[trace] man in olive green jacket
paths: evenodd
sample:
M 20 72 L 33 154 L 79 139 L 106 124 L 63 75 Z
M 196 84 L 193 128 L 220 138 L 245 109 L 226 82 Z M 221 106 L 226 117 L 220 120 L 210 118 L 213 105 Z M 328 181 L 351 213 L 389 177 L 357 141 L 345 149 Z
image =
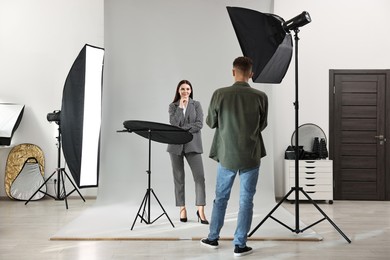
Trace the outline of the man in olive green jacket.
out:
M 266 154 L 261 132 L 267 126 L 268 98 L 264 92 L 251 88 L 247 81 L 253 76 L 251 59 L 246 57 L 237 57 L 233 63 L 233 74 L 235 82 L 232 86 L 218 89 L 214 93 L 211 100 L 206 121 L 207 125 L 216 129 L 210 153 L 210 157 L 218 162 L 216 190 L 216 196 L 214 201 L 210 225 L 210 232 L 207 238 L 201 240 L 202 245 L 213 248 L 217 248 L 220 231 L 223 225 L 227 205 L 234 180 L 238 173 L 240 177 L 240 202 L 237 224 L 233 242 L 235 247 L 234 252 L 235 257 L 251 253 L 253 249 L 246 245 L 248 233 L 251 225 L 253 212 L 253 197 L 255 193 L 259 173 L 260 161 Z

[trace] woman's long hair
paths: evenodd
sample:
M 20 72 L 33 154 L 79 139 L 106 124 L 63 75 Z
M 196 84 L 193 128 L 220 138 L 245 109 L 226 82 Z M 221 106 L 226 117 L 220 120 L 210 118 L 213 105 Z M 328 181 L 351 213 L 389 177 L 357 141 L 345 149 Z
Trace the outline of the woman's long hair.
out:
M 180 96 L 179 89 L 182 84 L 188 84 L 190 86 L 191 90 L 190 98 L 193 99 L 193 91 L 192 84 L 187 80 L 181 80 L 178 84 L 177 86 L 175 95 L 174 99 L 172 103 L 173 103 L 179 100 L 180 98 Z

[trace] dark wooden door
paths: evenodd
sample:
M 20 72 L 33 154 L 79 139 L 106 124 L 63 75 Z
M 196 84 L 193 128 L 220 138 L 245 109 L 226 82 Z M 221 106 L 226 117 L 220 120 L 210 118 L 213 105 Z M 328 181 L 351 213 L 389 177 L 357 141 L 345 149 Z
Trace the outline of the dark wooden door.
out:
M 386 178 L 386 123 L 386 90 L 389 84 L 389 70 L 330 70 L 330 135 L 329 146 L 330 158 L 334 163 L 334 199 L 347 200 L 389 200 L 389 178 Z

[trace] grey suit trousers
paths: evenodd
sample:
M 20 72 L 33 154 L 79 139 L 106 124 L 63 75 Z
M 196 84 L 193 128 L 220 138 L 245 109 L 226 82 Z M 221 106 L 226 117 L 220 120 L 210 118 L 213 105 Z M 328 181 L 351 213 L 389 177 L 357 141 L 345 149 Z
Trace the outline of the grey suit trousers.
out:
M 206 205 L 205 184 L 204 171 L 202 159 L 201 154 L 197 153 L 184 153 L 180 155 L 169 153 L 170 155 L 172 165 L 174 181 L 175 191 L 176 206 L 185 206 L 185 178 L 184 161 L 184 157 L 185 157 L 192 171 L 193 177 L 195 184 L 196 206 L 202 206 Z

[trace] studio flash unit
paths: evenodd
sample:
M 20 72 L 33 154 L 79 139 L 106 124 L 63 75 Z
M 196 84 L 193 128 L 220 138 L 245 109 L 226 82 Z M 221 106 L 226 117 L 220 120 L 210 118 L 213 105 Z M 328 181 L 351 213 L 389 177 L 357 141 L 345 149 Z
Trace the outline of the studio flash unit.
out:
M 302 13 L 289 20 L 282 24 L 283 27 L 287 32 L 291 30 L 295 30 L 311 22 L 311 18 L 308 12 L 304 11 Z
M 48 113 L 47 116 L 47 120 L 50 122 L 56 122 L 58 124 L 60 121 L 60 116 L 61 112 L 60 110 L 56 110 L 51 113 Z

